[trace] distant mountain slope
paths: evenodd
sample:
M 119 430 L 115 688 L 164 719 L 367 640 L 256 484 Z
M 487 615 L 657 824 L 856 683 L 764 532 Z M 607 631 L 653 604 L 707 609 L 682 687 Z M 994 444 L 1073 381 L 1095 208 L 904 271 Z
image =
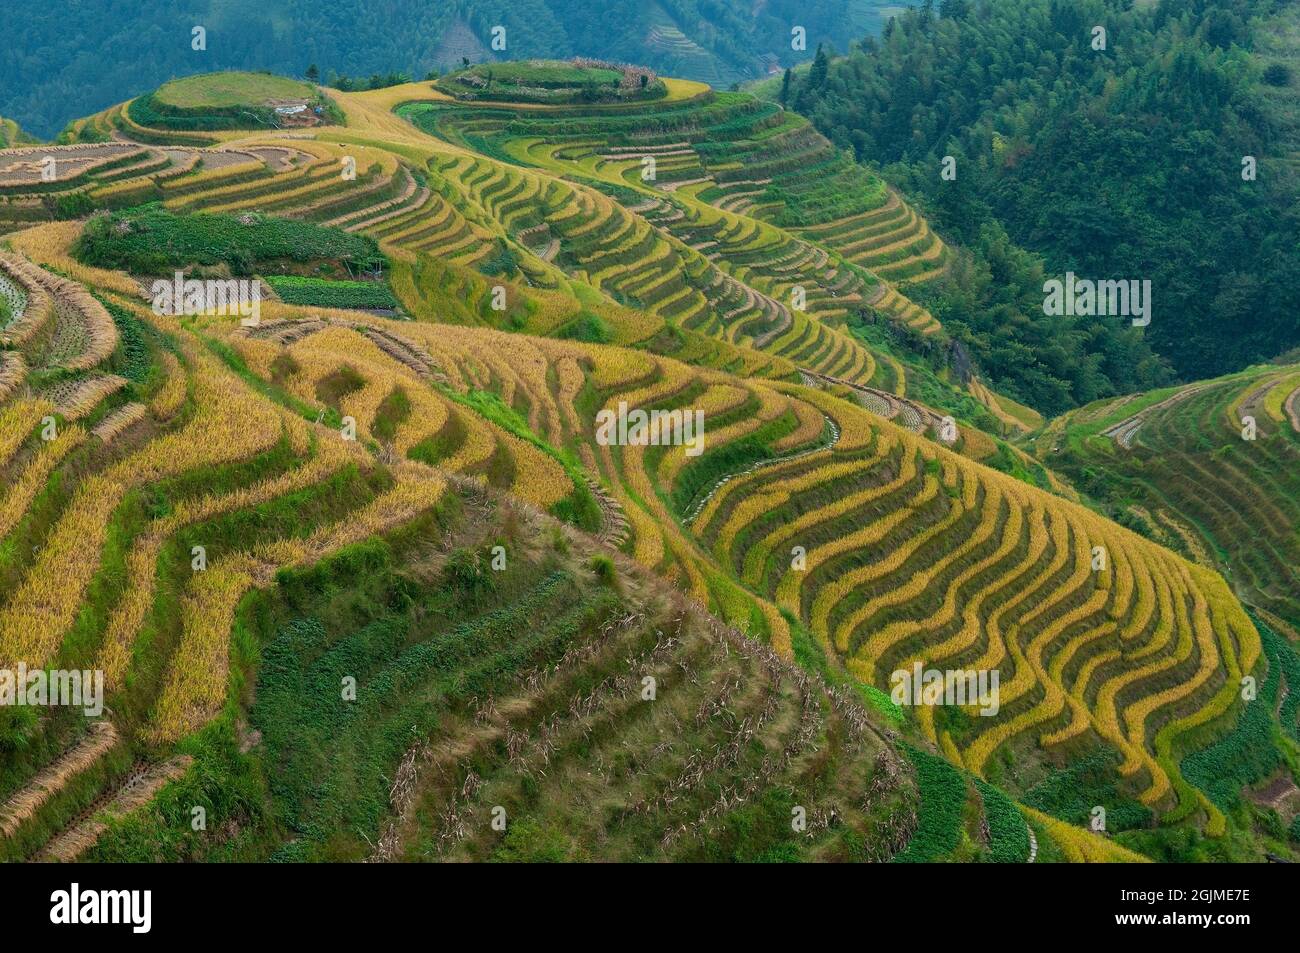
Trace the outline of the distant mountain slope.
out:
M 145 7 L 100 0 L 10 1 L 0 7 L 0 36 L 21 38 L 0 54 L 0 115 L 11 115 L 34 133 L 51 138 L 69 119 L 90 113 L 177 76 L 222 69 L 268 69 L 293 73 L 315 62 L 323 72 L 357 75 L 403 71 L 418 76 L 461 59 L 586 56 L 643 63 L 664 72 L 722 84 L 763 75 L 772 63 L 784 65 L 810 58 L 820 41 L 845 49 L 850 41 L 880 28 L 881 11 L 901 5 L 893 0 L 824 0 L 812 6 L 792 0 L 720 0 L 702 5 L 690 0 L 659 0 L 643 4 L 608 4 L 591 0 L 456 0 L 435 6 L 419 0 L 387 0 L 381 4 L 349 0 L 324 5 L 306 0 L 197 0 L 160 0 Z M 808 51 L 791 50 L 792 27 L 805 27 Z M 495 53 L 491 46 L 494 26 L 505 26 L 506 50 Z M 206 50 L 192 50 L 192 31 L 197 25 L 206 29 Z
M 1298 34 L 1291 3 L 1280 21 L 1273 0 L 1172 0 L 1150 5 L 1044 0 L 949 1 L 933 12 L 902 15 L 887 34 L 795 82 L 788 101 L 833 141 L 885 166 L 887 176 L 920 204 L 943 232 L 962 244 L 987 246 L 1001 260 L 996 287 L 1006 287 L 1005 238 L 1043 259 L 1049 272 L 1096 279 L 1150 280 L 1155 311 L 1141 338 L 1185 380 L 1235 372 L 1300 344 L 1295 163 L 1296 124 L 1294 60 Z M 954 293 L 951 308 L 936 300 L 924 303 L 948 327 L 964 296 Z M 976 355 L 992 376 L 995 356 L 1014 366 L 1024 356 L 1011 352 Z M 1124 322 L 1104 317 L 1081 331 L 1113 334 Z M 1125 361 L 1108 361 L 1107 378 L 1124 379 Z M 1120 392 L 1153 386 L 1134 373 Z M 945 156 L 954 158 L 955 179 L 939 175 Z M 1041 292 L 1025 317 L 1041 322 Z M 1104 50 L 1094 45 L 1094 27 L 1107 30 Z M 1087 403 L 1087 381 L 1073 388 L 1075 398 Z

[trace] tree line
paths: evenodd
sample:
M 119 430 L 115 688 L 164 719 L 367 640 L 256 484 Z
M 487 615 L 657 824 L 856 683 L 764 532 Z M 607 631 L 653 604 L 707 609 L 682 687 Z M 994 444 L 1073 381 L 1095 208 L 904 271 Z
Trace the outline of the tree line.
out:
M 865 39 L 837 58 L 822 49 L 809 70 L 787 77 L 778 95 L 841 147 L 872 164 L 917 200 L 943 235 L 964 247 L 949 277 L 926 302 L 938 319 L 967 343 L 986 374 L 1046 413 L 1169 380 L 1214 376 L 1274 357 L 1300 343 L 1300 235 L 1296 215 L 1297 180 L 1286 161 L 1282 118 L 1262 91 L 1295 83 L 1287 67 L 1254 54 L 1258 39 L 1284 5 L 1280 0 L 1166 0 L 1138 7 L 1127 0 L 945 0 L 926 3 L 891 20 L 881 37 Z M 1139 332 L 1117 317 L 1050 317 L 1043 314 L 1043 280 L 1069 271 L 1094 279 L 1151 279 L 1155 312 L 1150 326 Z

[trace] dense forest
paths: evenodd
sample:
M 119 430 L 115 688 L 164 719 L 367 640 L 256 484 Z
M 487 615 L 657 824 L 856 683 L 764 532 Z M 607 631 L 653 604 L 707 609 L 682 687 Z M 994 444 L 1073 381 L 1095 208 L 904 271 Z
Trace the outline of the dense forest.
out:
M 821 56 L 782 91 L 788 105 L 807 115 L 833 142 L 884 168 L 887 176 L 922 202 L 946 236 L 966 245 L 971 254 L 929 306 L 947 328 L 968 328 L 977 358 L 994 379 L 1013 380 L 1023 396 L 1044 410 L 1060 406 L 1063 385 L 1077 402 L 1093 398 L 1110 383 L 1123 390 L 1160 380 L 1161 366 L 1118 318 L 1043 320 L 1040 269 L 1100 279 L 1150 279 L 1155 311 L 1144 340 L 1184 379 L 1212 376 L 1276 356 L 1300 342 L 1300 224 L 1296 217 L 1297 180 L 1283 131 L 1287 124 L 1267 94 L 1300 82 L 1286 65 L 1252 53 L 1287 5 L 1281 0 L 1171 0 L 1135 5 L 1129 0 L 928 0 L 838 58 Z M 942 176 L 945 156 L 955 159 L 955 179 Z M 1035 372 L 1016 365 L 1037 361 Z
M 769 0 L 757 9 L 745 0 L 657 0 L 642 4 L 615 4 L 592 0 L 452 0 L 434 5 L 423 0 L 277 0 L 155 0 L 147 5 L 130 0 L 4 0 L 0 14 L 0 115 L 10 116 L 33 133 L 51 138 L 70 119 L 91 113 L 179 76 L 224 69 L 267 69 L 297 75 L 317 63 L 323 77 L 398 72 L 418 76 L 471 59 L 589 56 L 649 65 L 664 74 L 699 79 L 720 86 L 764 74 L 770 66 L 808 60 L 820 41 L 845 47 L 850 39 L 879 29 L 881 8 L 899 6 L 898 0 L 824 0 L 812 5 L 793 0 Z M 806 28 L 807 51 L 792 50 L 792 25 Z M 191 36 L 194 26 L 206 29 L 206 50 L 193 50 Z M 506 50 L 492 48 L 493 27 L 505 27 Z

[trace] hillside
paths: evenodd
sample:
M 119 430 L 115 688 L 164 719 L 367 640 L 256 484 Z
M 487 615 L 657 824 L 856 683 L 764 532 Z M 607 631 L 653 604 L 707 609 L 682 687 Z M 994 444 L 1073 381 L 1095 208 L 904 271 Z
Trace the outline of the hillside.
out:
M 1300 677 L 1300 591 L 1296 477 L 1300 451 L 1300 366 L 1260 365 L 1233 376 L 1096 403 L 1053 421 L 1035 440 L 1037 455 L 1105 505 L 1120 520 L 1200 565 L 1218 569 L 1253 615 L 1269 665 L 1258 691 L 1265 704 L 1221 741 L 1184 759 L 1183 772 L 1223 810 L 1243 816 L 1256 809 L 1249 804 L 1280 806 L 1292 803 L 1295 743 L 1300 737 L 1293 686 Z M 1265 713 L 1276 710 L 1280 733 Z
M 905 292 L 942 274 L 947 250 L 922 219 L 874 176 L 836 152 L 802 120 L 741 94 L 715 93 L 700 85 L 669 79 L 666 95 L 620 115 L 586 120 L 583 129 L 609 128 L 611 153 L 600 156 L 559 148 L 572 138 L 565 109 L 532 109 L 511 125 L 508 150 L 487 143 L 493 124 L 513 115 L 507 107 L 480 103 L 440 106 L 453 100 L 428 83 L 394 87 L 355 98 L 383 115 L 370 117 L 390 135 L 412 136 L 393 128 L 389 107 L 413 98 L 430 101 L 402 111 L 411 121 L 475 152 L 432 147 L 424 136 L 411 145 L 429 167 L 409 166 L 409 157 L 365 147 L 357 152 L 363 204 L 341 197 L 347 183 L 329 174 L 345 152 L 325 140 L 293 149 L 283 160 L 296 167 L 282 182 L 303 182 L 272 203 L 263 194 L 282 185 L 265 177 L 285 170 L 266 165 L 257 142 L 200 157 L 192 147 L 231 138 L 235 133 L 186 134 L 138 123 L 132 102 L 73 125 L 74 136 L 95 141 L 116 134 L 155 144 L 173 166 L 157 177 L 78 189 L 98 204 L 123 205 L 161 198 L 168 209 L 287 212 L 371 234 L 399 260 L 437 251 L 441 263 L 489 271 L 542 289 L 569 292 L 574 281 L 603 292 L 604 302 L 638 310 L 634 328 L 604 332 L 606 339 L 680 352 L 693 339 L 707 337 L 723 366 L 737 367 L 734 345 L 794 360 L 771 368 L 779 376 L 791 377 L 798 367 L 877 392 L 876 401 L 908 396 L 932 408 L 908 406 L 914 425 L 949 414 L 995 431 L 1028 429 L 1038 416 L 993 393 L 961 366 L 940 326 Z M 605 256 L 603 268 L 588 268 L 597 241 L 615 233 L 636 241 L 627 256 Z M 794 151 L 768 167 L 751 163 L 752 181 L 736 175 L 744 154 L 774 146 Z M 665 118 L 717 143 L 698 151 L 660 131 Z M 627 142 L 649 142 L 662 190 L 640 180 L 641 155 Z M 42 214 L 37 198 L 12 195 L 13 216 Z M 646 267 L 614 272 L 614 266 L 644 254 Z M 186 174 L 201 157 L 205 169 L 220 159 L 210 176 Z M 555 215 L 569 201 L 583 207 L 578 215 Z M 656 333 L 650 315 L 670 325 L 672 332 Z M 462 121 L 485 130 L 464 134 Z M 542 134 L 554 149 L 537 150 Z M 766 191 L 773 201 L 753 201 Z M 512 307 L 510 322 L 523 321 Z
M 34 141 L 31 137 L 24 133 L 15 121 L 0 117 L 0 147 L 5 149 Z
M 877 859 L 918 860 L 1249 859 L 1293 853 L 1284 830 L 1295 810 L 1242 797 L 1242 787 L 1291 777 L 1296 710 L 1280 681 L 1299 671 L 1285 603 L 1270 606 L 1140 522 L 1107 520 L 1090 461 L 1057 460 L 1043 448 L 1096 407 L 1051 424 L 991 388 L 919 297 L 951 268 L 953 252 L 904 196 L 779 106 L 669 78 L 653 100 L 593 104 L 461 101 L 430 82 L 330 96 L 340 122 L 302 130 L 175 129 L 142 123 L 128 101 L 71 127 L 89 142 L 48 150 L 74 164 L 56 184 L 22 179 L 6 195 L 4 386 L 5 546 L 0 549 L 0 660 L 102 667 L 112 715 L 88 725 L 77 713 L 6 721 L 0 812 L 3 856 L 196 859 Z M 205 306 L 178 318 L 147 306 L 152 279 L 178 269 L 311 291 L 310 305 L 268 295 L 255 323 Z M 898 704 L 894 674 L 919 667 L 999 673 L 997 704 Z M 1294 369 L 1277 367 L 1259 400 L 1278 517 L 1291 520 L 1286 445 L 1276 441 Z M 598 421 L 622 407 L 678 414 L 670 436 L 699 414 L 703 443 L 607 440 Z M 1214 766 L 1247 745 L 1261 767 L 1228 788 Z M 165 837 L 198 800 L 212 806 L 209 831 Z M 94 217 L 29 225 L 57 201 L 99 210 Z M 1113 819 L 1104 837 L 1085 830 L 1096 805 Z M 385 283 L 397 308 L 359 303 Z M 1251 563 L 1261 592 L 1280 568 Z M 789 837 L 798 806 L 813 836 Z M 1258 700 L 1241 697 L 1245 675 L 1262 685 Z
M 316 63 L 324 80 L 333 76 L 368 77 L 397 70 L 413 78 L 460 65 L 463 56 L 475 63 L 503 59 L 583 56 L 649 65 L 661 73 L 701 80 L 724 88 L 734 82 L 764 75 L 771 66 L 810 58 L 819 41 L 840 47 L 882 27 L 881 11 L 906 5 L 898 0 L 826 0 L 814 5 L 777 0 L 756 4 L 734 0 L 698 4 L 689 0 L 656 0 L 613 10 L 592 0 L 455 0 L 435 6 L 419 0 L 393 0 L 379 8 L 359 0 L 347 0 L 324 7 L 308 0 L 224 0 L 195 3 L 161 0 L 141 9 L 108 0 L 84 0 L 76 4 L 13 0 L 0 11 L 0 28 L 24 42 L 10 45 L 0 68 L 0 115 L 11 116 L 40 137 L 51 140 L 67 122 L 180 77 L 221 70 L 269 70 L 299 76 Z M 95 57 L 82 56 L 85 32 L 69 28 L 69 21 L 95 25 Z M 792 50 L 791 29 L 795 23 L 806 29 L 808 51 Z M 194 48 L 193 26 L 205 29 L 202 49 Z M 497 27 L 504 28 L 504 51 L 493 45 Z
M 30 767 L 6 772 L 16 782 L 41 767 L 39 751 L 46 751 L 58 781 L 16 790 L 4 808 L 11 848 L 65 858 L 92 849 L 105 858 L 142 856 L 151 828 L 188 803 L 186 778 L 250 770 L 231 747 L 239 713 L 226 682 L 240 683 L 239 661 L 258 644 L 263 655 L 257 699 L 267 707 L 248 711 L 249 731 L 258 731 L 272 770 L 268 810 L 265 837 L 276 843 L 277 822 L 308 835 L 291 838 L 292 857 L 354 856 L 361 844 L 315 843 L 309 833 L 323 810 L 368 811 L 368 825 L 389 813 L 372 773 L 427 757 L 409 733 L 410 717 L 422 710 L 444 731 L 455 733 L 455 720 L 497 725 L 507 760 L 527 758 L 544 721 L 542 754 L 560 741 L 547 710 L 605 711 L 630 689 L 615 682 L 594 695 L 619 669 L 604 668 L 628 652 L 665 676 L 661 690 L 674 702 L 661 723 L 610 736 L 610 750 L 661 744 L 670 725 L 715 709 L 736 713 L 735 753 L 720 761 L 692 754 L 692 737 L 671 729 L 673 758 L 656 779 L 640 776 L 630 789 L 613 774 L 609 781 L 646 834 L 622 833 L 635 857 L 652 848 L 695 857 L 696 848 L 666 836 L 679 823 L 712 825 L 736 812 L 736 804 L 672 797 L 669 815 L 664 800 L 699 769 L 723 773 L 716 782 L 751 797 L 754 783 L 777 783 L 739 760 L 752 736 L 794 770 L 803 745 L 822 732 L 780 714 L 790 704 L 810 718 L 806 693 L 817 689 L 778 657 L 792 647 L 773 636 L 777 654 L 758 654 L 774 682 L 766 699 L 753 677 L 736 680 L 718 665 L 708 622 L 694 623 L 659 650 L 641 612 L 666 627 L 685 608 L 623 561 L 602 564 L 584 538 L 547 531 L 527 509 L 485 522 L 472 485 L 459 484 L 418 463 L 381 464 L 405 456 L 432 460 L 445 472 L 474 474 L 537 505 L 552 507 L 581 490 L 534 432 L 563 445 L 562 393 L 552 397 L 541 380 L 516 380 L 502 392 L 537 429 L 514 424 L 463 382 L 466 375 L 507 374 L 503 357 L 532 363 L 519 338 L 508 350 L 487 331 L 465 330 L 456 342 L 434 327 L 413 339 L 422 326 L 338 318 L 323 326 L 316 313 L 284 306 L 263 326 L 246 333 L 220 320 L 186 328 L 130 304 L 129 284 L 82 266 L 76 273 L 112 295 L 120 328 L 144 331 L 145 346 L 129 382 L 121 379 L 102 406 L 92 404 L 61 440 L 24 463 L 25 447 L 10 464 L 23 473 L 85 465 L 98 473 L 68 497 L 52 500 L 47 542 L 33 562 L 9 567 L 24 582 L 4 610 L 4 656 L 37 659 L 54 652 L 69 662 L 87 652 L 108 673 L 115 715 L 111 734 L 69 741 L 67 724 L 47 724 L 34 731 Z M 275 701 L 277 691 L 295 692 L 286 678 L 328 679 L 327 671 L 358 671 L 342 660 L 359 650 L 370 660 L 386 644 L 397 669 L 358 675 L 360 686 L 380 685 L 414 665 L 461 664 L 480 674 L 443 698 L 408 697 L 408 707 L 356 727 L 317 755 L 350 764 L 348 745 L 365 747 L 371 775 L 348 773 L 344 797 L 323 801 L 293 788 L 303 769 L 284 762 L 282 782 L 274 779 L 278 759 L 292 757 L 284 744 L 329 716 L 309 701 L 300 714 Z M 878 768 L 868 801 L 881 803 L 855 823 L 868 840 L 838 836 L 799 844 L 817 856 L 888 856 L 908 842 L 918 798 L 925 804 L 927 779 L 942 791 L 953 771 L 919 754 L 902 753 L 918 764 L 918 781 L 898 755 L 880 754 L 892 731 L 879 728 L 855 742 L 853 733 L 892 717 L 841 696 L 832 711 L 846 704 L 843 741 Z M 416 785 L 407 797 L 432 799 L 446 815 L 433 829 L 394 827 L 388 850 L 469 851 L 572 851 L 582 849 L 563 813 L 571 812 L 562 775 L 540 805 L 534 841 L 466 839 L 458 832 L 480 804 L 517 803 L 503 792 L 477 799 L 482 783 L 510 790 L 512 770 L 493 781 L 478 758 L 453 784 L 459 798 Z M 421 650 L 419 639 L 437 605 L 457 606 L 444 625 L 450 633 L 515 630 L 527 613 L 544 613 L 534 649 L 508 641 L 509 656 L 491 661 Z M 148 779 L 154 790 L 181 778 L 146 816 L 121 807 L 128 820 L 114 826 L 115 793 L 125 779 Z M 811 776 L 804 782 L 823 792 L 812 817 L 826 816 L 832 803 L 842 819 L 867 792 L 848 780 Z M 400 586 L 404 600 L 434 599 L 419 629 L 385 611 L 384 586 Z M 180 856 L 257 856 L 269 845 L 195 838 Z M 692 684 L 713 685 L 719 700 L 670 694 L 675 651 L 691 657 Z M 61 597 L 49 629 L 34 630 L 24 622 L 42 598 L 40 579 L 59 577 Z M 564 666 L 532 691 L 538 700 L 505 701 L 547 657 L 581 665 L 569 676 Z M 617 356 L 590 346 L 539 341 L 534 346 L 569 354 L 574 367 L 599 367 Z M 646 547 L 683 547 L 679 536 L 656 543 L 643 517 L 632 521 L 633 550 L 644 562 Z M 613 543 L 629 532 L 617 512 L 629 491 L 599 515 L 599 533 Z M 116 599 L 103 574 L 119 560 L 133 583 Z M 726 839 L 739 859 L 791 847 Z M 943 851 L 973 850 L 960 825 L 942 832 Z M 580 653 L 572 639 L 602 628 L 614 642 L 607 650 L 600 640 Z M 359 565 L 369 565 L 366 590 L 329 584 L 328 578 L 351 579 Z M 491 545 L 504 545 L 509 570 L 498 578 L 488 567 Z M 201 539 L 209 564 L 201 575 L 190 571 L 190 546 Z M 339 414 L 357 419 L 356 443 L 337 440 Z M 164 760 L 152 760 L 195 731 L 201 741 Z M 33 235 L 26 251 L 57 248 L 57 234 Z M 89 534 L 105 546 L 99 560 L 88 564 L 82 557 Z M 788 815 L 789 793 L 768 803 L 769 819 Z M 376 533 L 395 534 L 392 551 L 363 542 Z M 386 724 L 405 727 L 385 748 L 376 744 Z M 657 592 L 667 606 L 656 609 L 638 600 L 637 591 Z M 326 669 L 293 672 L 319 651 Z M 544 599 L 563 600 L 565 613 L 544 612 Z M 451 377 L 452 388 L 444 391 L 433 368 Z M 265 589 L 276 608 L 265 608 L 256 592 Z M 195 403 L 190 405 L 181 386 L 189 377 Z M 93 512 L 113 514 L 108 521 L 87 522 Z M 224 633 L 236 633 L 227 662 Z M 432 509 L 438 530 L 420 520 Z M 69 405 L 60 414 L 76 419 L 79 410 Z M 42 409 L 15 404 L 11 414 Z M 204 769 L 190 776 L 191 757 Z M 518 713 L 498 722 L 497 710 Z M 377 570 L 391 563 L 395 578 Z M 299 576 L 275 568 L 301 567 Z M 1067 837 L 1058 850 L 1076 849 Z M 200 471 L 220 479 L 195 480 Z M 794 732 L 783 740 L 778 724 Z M 594 569 L 597 582 L 581 581 Z
M 1290 626 L 1300 626 L 1300 543 L 1295 532 L 1300 488 L 1296 484 L 1300 454 L 1300 365 L 1261 365 L 1232 376 L 1091 405 L 1056 420 L 1036 441 L 1038 455 L 1053 468 L 1076 479 L 1080 486 L 1191 559 L 1220 569 L 1244 601 L 1282 617 Z
M 143 126 L 179 132 L 226 129 L 254 129 L 311 126 L 337 118 L 322 95 L 310 84 L 270 74 L 233 71 L 212 75 L 173 80 L 151 93 L 132 101 L 130 105 L 132 120 Z
M 899 17 L 881 38 L 867 38 L 848 55 L 798 76 L 787 100 L 833 141 L 882 166 L 891 181 L 919 199 L 941 229 L 986 258 L 988 279 L 977 268 L 925 302 L 940 320 L 980 321 L 967 312 L 972 297 L 992 302 L 999 327 L 1041 322 L 1043 274 L 1150 281 L 1156 311 L 1140 338 L 1161 360 L 1147 360 L 1141 350 L 1051 375 L 1072 382 L 1073 402 L 1046 404 L 1024 390 L 1018 396 L 1053 414 L 1107 396 L 1231 373 L 1300 345 L 1295 292 L 1300 265 L 1295 162 L 1296 17 L 1294 5 L 1265 0 L 1174 0 L 1145 4 L 1040 0 L 955 1 Z M 1076 333 L 1121 339 L 1139 333 L 1116 315 L 1079 321 Z M 995 379 L 1001 362 L 1024 362 L 1032 352 L 993 347 L 975 353 Z M 1108 390 L 1089 378 L 1098 372 L 1121 386 Z M 952 179 L 939 173 L 946 156 L 956 164 Z M 1092 34 L 1099 25 L 1107 32 L 1102 50 Z M 1007 290 L 1019 284 L 1028 293 L 1012 297 Z M 1177 376 L 1160 375 L 1161 363 Z

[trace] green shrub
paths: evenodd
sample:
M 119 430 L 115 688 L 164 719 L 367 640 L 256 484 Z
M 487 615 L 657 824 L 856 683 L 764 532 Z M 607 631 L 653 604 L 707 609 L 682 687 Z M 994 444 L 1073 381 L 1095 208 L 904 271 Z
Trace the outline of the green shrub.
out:
M 565 832 L 542 826 L 535 818 L 524 818 L 510 825 L 493 859 L 506 862 L 543 863 L 571 862 L 580 859 L 577 846 Z
M 56 218 L 63 220 L 79 218 L 89 214 L 96 209 L 94 201 L 83 192 L 78 191 L 56 196 L 53 200 L 53 212 Z
M 584 310 L 572 321 L 565 325 L 557 332 L 556 336 L 563 339 L 580 341 L 586 343 L 607 344 L 612 340 L 613 334 L 608 325 L 599 316 Z
M 918 826 L 906 848 L 893 858 L 896 863 L 915 863 L 939 860 L 956 850 L 961 841 L 962 817 L 967 795 L 965 777 L 943 758 L 904 744 L 903 749 L 915 766 L 921 802 L 918 814 Z
M 600 554 L 591 557 L 588 566 L 596 577 L 605 585 L 613 585 L 617 578 L 617 571 L 613 561 L 610 557 Z
M 1024 818 L 1011 800 L 1001 790 L 979 779 L 974 780 L 981 795 L 989 831 L 989 847 L 992 860 L 1001 863 L 1022 863 L 1028 858 L 1030 847 L 1028 828 Z
M 459 548 L 450 554 L 444 569 L 444 579 L 452 589 L 473 596 L 478 596 L 492 591 L 494 585 L 492 571 L 484 553 L 469 548 Z
M 493 243 L 494 252 L 478 265 L 478 270 L 485 275 L 492 277 L 500 276 L 505 277 L 513 276 L 519 269 L 518 257 L 512 249 L 502 240 L 498 238 Z
M 261 215 L 175 214 L 154 205 L 90 219 L 73 251 L 87 265 L 152 274 L 173 267 L 228 264 L 235 274 L 248 274 L 258 265 L 283 261 L 297 262 L 338 261 L 356 269 L 375 270 L 382 268 L 385 260 L 375 239 L 312 223 Z
M 1288 87 L 1291 83 L 1291 71 L 1285 64 L 1279 63 L 1273 63 L 1266 68 L 1263 74 L 1263 81 L 1269 85 L 1276 87 Z
M 1285 763 L 1276 739 L 1274 718 L 1281 675 L 1286 672 L 1289 686 L 1300 673 L 1300 660 L 1286 641 L 1256 619 L 1256 624 L 1268 663 L 1268 673 L 1255 699 L 1246 704 L 1234 729 L 1214 743 L 1187 756 L 1180 767 L 1186 779 L 1205 792 L 1212 802 L 1225 811 L 1239 803 L 1241 788 L 1269 777 Z M 1289 692 L 1287 701 L 1291 702 L 1294 692 Z M 1285 720 L 1286 705 L 1281 712 Z
M 1103 806 L 1107 812 L 1107 829 L 1114 832 L 1147 826 L 1153 817 L 1150 809 L 1118 791 L 1118 754 L 1110 749 L 1102 748 L 1062 769 L 1054 772 L 1027 791 L 1022 799 L 1024 804 L 1072 824 L 1087 825 L 1094 806 Z
M 286 304 L 338 308 L 395 310 L 399 303 L 385 284 L 370 281 L 332 280 L 292 275 L 272 275 L 265 278 L 266 282 Z
M 132 313 L 110 302 L 103 301 L 119 333 L 119 345 L 117 353 L 114 357 L 114 368 L 116 372 L 134 383 L 143 383 L 148 377 L 152 367 L 152 359 L 146 337 L 148 330 Z

